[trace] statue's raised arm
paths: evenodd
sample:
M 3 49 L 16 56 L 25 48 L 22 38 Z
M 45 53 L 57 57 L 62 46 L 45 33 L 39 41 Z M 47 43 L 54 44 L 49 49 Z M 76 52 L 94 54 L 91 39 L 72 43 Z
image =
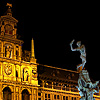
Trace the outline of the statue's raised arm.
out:
M 71 50 L 74 51 L 80 51 L 80 48 L 76 47 L 78 48 L 73 48 L 73 46 L 72 46 L 75 40 L 73 39 L 70 43 Z
M 70 46 L 72 51 L 76 51 L 76 50 L 75 48 L 74 50 L 72 46 L 75 40 L 74 39 L 70 42 Z

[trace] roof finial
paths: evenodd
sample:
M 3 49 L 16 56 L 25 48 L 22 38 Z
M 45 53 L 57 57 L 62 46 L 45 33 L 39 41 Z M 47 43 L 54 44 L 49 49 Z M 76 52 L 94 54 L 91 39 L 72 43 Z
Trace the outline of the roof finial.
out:
M 6 12 L 6 14 L 12 16 L 12 11 L 11 10 L 12 4 L 8 3 L 7 4 L 6 6 L 8 6 L 8 8 Z
M 8 8 L 11 8 L 12 6 L 13 5 L 9 3 L 8 2 L 6 6 L 8 6 Z

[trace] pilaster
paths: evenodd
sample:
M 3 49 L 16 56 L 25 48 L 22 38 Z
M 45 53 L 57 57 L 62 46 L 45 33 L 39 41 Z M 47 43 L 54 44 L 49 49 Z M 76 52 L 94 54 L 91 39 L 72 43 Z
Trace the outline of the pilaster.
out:
M 4 100 L 2 98 L 2 84 L 0 82 L 0 100 Z
M 21 46 L 19 46 L 19 60 L 21 60 Z
M 3 49 L 3 42 L 1 42 L 1 47 L 2 45 L 1 50 L 1 57 L 3 57 L 3 52 L 4 54 Z
M 14 45 L 14 59 L 16 59 L 16 45 Z

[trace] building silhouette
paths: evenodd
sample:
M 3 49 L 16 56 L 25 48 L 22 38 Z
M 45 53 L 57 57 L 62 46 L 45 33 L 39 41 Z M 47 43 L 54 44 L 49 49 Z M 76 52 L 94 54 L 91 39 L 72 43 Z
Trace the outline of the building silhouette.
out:
M 34 51 L 34 41 L 32 38 L 31 43 L 31 51 L 24 50 L 26 51 L 22 52 L 22 44 L 24 43 L 23 41 L 18 39 L 17 34 L 17 26 L 18 20 L 17 20 L 12 16 L 12 12 L 11 10 L 12 4 L 7 3 L 8 8 L 6 12 L 3 16 L 0 17 L 0 100 L 79 100 L 80 98 L 79 92 L 77 88 L 75 87 L 79 84 L 77 83 L 78 77 L 78 72 L 76 71 L 69 70 L 55 67 L 46 65 L 38 64 L 36 61 Z M 95 100 L 100 100 L 100 96 L 99 94 L 95 94 L 94 97 L 97 99 Z

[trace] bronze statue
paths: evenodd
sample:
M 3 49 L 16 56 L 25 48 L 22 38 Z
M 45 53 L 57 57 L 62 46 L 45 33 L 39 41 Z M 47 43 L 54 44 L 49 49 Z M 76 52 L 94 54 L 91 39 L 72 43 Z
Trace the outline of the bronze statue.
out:
M 72 44 L 73 44 L 75 40 L 72 40 L 71 44 L 70 42 L 71 50 L 74 51 L 79 51 L 81 53 L 80 57 L 82 60 L 82 64 L 81 64 L 76 68 L 78 69 L 81 65 L 83 70 L 84 67 L 86 62 L 86 50 L 84 45 L 81 45 L 81 41 L 78 41 L 77 44 L 78 47 L 73 49 Z
M 97 81 L 94 83 L 92 83 L 89 77 L 88 71 L 84 69 L 84 68 L 86 61 L 86 50 L 84 45 L 81 45 L 81 41 L 78 41 L 77 44 L 78 47 L 77 48 L 73 48 L 72 45 L 73 44 L 75 40 L 72 40 L 70 44 L 71 50 L 74 51 L 79 51 L 81 53 L 80 57 L 82 60 L 82 64 L 78 65 L 77 70 L 81 67 L 83 68 L 79 71 L 79 72 L 78 86 L 75 87 L 78 88 L 79 92 L 81 97 L 80 100 L 95 100 L 95 98 L 93 96 L 94 93 L 98 93 L 99 91 L 99 85 L 98 87 L 99 81 Z

